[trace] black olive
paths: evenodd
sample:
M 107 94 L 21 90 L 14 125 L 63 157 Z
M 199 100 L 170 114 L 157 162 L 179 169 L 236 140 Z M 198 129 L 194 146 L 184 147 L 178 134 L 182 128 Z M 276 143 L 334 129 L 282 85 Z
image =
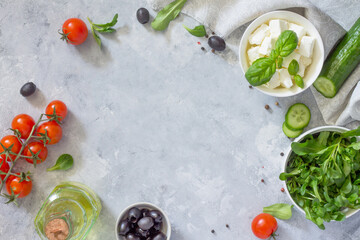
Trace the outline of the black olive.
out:
M 130 233 L 126 235 L 126 240 L 141 240 L 141 238 L 133 233 Z
M 156 210 L 152 210 L 149 212 L 149 216 L 153 218 L 155 223 L 159 223 L 162 222 L 162 216 L 160 212 Z
M 148 230 L 154 226 L 154 222 L 152 218 L 150 217 L 144 217 L 140 219 L 137 224 L 138 224 L 139 227 L 143 230 Z
M 138 208 L 134 207 L 130 209 L 128 213 L 128 217 L 130 222 L 135 223 L 140 219 L 142 214 L 141 215 L 141 211 Z
M 25 97 L 27 97 L 31 95 L 35 92 L 36 88 L 36 85 L 32 82 L 28 82 L 26 83 L 22 86 L 20 90 L 20 94 Z
M 137 19 L 141 24 L 145 24 L 145 23 L 149 22 L 150 17 L 149 15 L 149 11 L 145 8 L 139 8 L 137 11 Z
M 166 235 L 161 232 L 159 233 L 152 238 L 152 240 L 166 240 L 167 236 L 166 238 Z
M 211 48 L 217 51 L 221 51 L 225 50 L 226 46 L 225 40 L 218 36 L 213 36 L 208 39 L 208 43 Z
M 145 208 L 141 210 L 142 216 L 145 217 L 149 216 L 149 209 L 145 209 Z
M 140 236 L 145 238 L 150 236 L 150 231 L 148 230 L 144 230 L 139 227 L 136 229 L 136 233 Z
M 125 236 L 130 230 L 130 224 L 127 219 L 123 220 L 119 223 L 118 229 L 119 231 L 119 235 Z

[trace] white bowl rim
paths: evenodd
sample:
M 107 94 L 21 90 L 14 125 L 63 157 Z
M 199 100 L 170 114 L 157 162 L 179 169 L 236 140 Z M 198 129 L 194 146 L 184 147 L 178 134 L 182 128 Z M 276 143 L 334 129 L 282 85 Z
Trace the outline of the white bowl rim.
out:
M 299 142 L 304 139 L 307 135 L 317 133 L 324 131 L 330 131 L 343 132 L 351 130 L 349 129 L 344 127 L 332 125 L 330 126 L 324 126 L 316 127 L 307 131 L 303 133 L 292 142 Z M 283 181 L 284 188 L 287 195 L 291 201 L 294 206 L 301 212 L 305 215 L 306 214 L 304 210 L 294 201 L 289 192 L 286 183 L 286 181 Z M 283 168 L 283 172 L 285 172 L 289 158 L 292 152 L 291 145 L 290 146 L 285 155 L 285 159 Z M 346 218 L 348 218 L 352 216 L 357 213 L 360 209 L 353 209 L 352 213 L 346 214 Z
M 304 87 L 306 88 L 301 89 L 296 92 L 291 92 L 290 90 L 285 92 L 270 92 L 262 90 L 258 87 L 253 87 L 263 93 L 270 96 L 279 97 L 287 97 L 294 96 L 303 92 L 310 87 L 311 87 L 320 73 L 323 66 L 324 61 L 325 57 L 325 53 L 323 41 L 319 32 L 314 25 L 308 19 L 301 15 L 297 13 L 291 11 L 281 10 L 274 11 L 268 12 L 258 17 L 251 22 L 244 32 L 241 39 L 239 47 L 239 63 L 244 74 L 245 72 L 244 65 L 242 61 L 242 52 L 241 50 L 243 45 L 247 43 L 248 39 L 245 40 L 245 36 L 250 35 L 249 31 L 254 25 L 259 26 L 263 23 L 263 19 L 268 17 L 270 15 L 283 14 L 287 14 L 298 17 L 303 20 L 307 22 L 315 31 L 316 38 L 320 48 L 320 53 L 321 55 L 320 60 L 320 64 L 317 69 L 313 74 L 317 76 L 310 82 Z
M 159 207 L 149 202 L 138 202 L 133 204 L 132 204 L 123 209 L 119 215 L 117 221 L 116 220 L 115 231 L 116 239 L 121 240 L 125 240 L 125 238 L 121 239 L 123 238 L 119 237 L 118 230 L 118 226 L 120 222 L 128 211 L 129 210 L 134 207 L 144 206 L 148 206 L 148 207 L 159 211 L 165 219 L 167 228 L 166 237 L 167 235 L 167 240 L 170 240 L 171 234 L 171 224 L 165 212 Z

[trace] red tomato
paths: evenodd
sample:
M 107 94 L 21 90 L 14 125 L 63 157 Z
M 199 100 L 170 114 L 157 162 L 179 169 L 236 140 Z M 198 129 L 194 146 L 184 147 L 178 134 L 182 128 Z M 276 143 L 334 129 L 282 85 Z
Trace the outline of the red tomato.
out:
M 26 114 L 20 114 L 16 116 L 15 117 L 13 120 L 11 125 L 12 129 L 16 129 L 20 132 L 22 140 L 23 139 L 27 139 L 29 136 L 33 126 L 35 125 L 35 123 L 34 119 L 30 116 Z
M 86 24 L 81 19 L 75 18 L 71 18 L 67 20 L 63 23 L 62 30 L 62 39 L 64 39 L 69 43 L 74 45 L 78 45 L 83 43 L 86 39 L 88 35 L 88 30 Z
M 15 154 L 10 154 L 10 159 L 8 159 L 8 161 L 13 160 L 15 159 L 17 154 L 20 152 L 22 145 L 22 144 L 15 135 L 8 135 L 4 137 L 0 141 L 5 148 L 9 148 L 12 144 L 13 146 L 11 149 L 11 151 Z M 5 154 L 1 154 L 1 158 L 4 159 L 6 159 L 6 155 Z M 2 146 L 0 144 L 0 152 L 3 152 L 4 150 Z
M 23 180 L 25 181 L 20 182 L 21 179 L 18 177 L 12 175 L 7 179 L 6 183 L 6 187 L 8 194 L 11 194 L 11 188 L 16 196 L 17 195 L 19 194 L 18 198 L 22 198 L 26 196 L 31 192 L 32 188 L 32 183 L 30 178 L 27 179 L 30 181 Z
M 47 136 L 51 139 L 46 144 L 52 145 L 55 144 L 61 140 L 62 136 L 62 129 L 60 125 L 54 121 L 50 121 L 44 123 L 39 126 L 38 127 L 36 131 L 38 134 L 36 135 L 40 136 L 39 132 L 44 134 L 47 133 Z
M 261 239 L 266 239 L 273 235 L 277 229 L 277 222 L 275 218 L 271 215 L 266 213 L 262 213 L 257 216 L 256 216 L 252 222 L 252 230 L 255 236 Z
M 55 107 L 55 111 L 56 115 L 60 117 L 59 120 L 61 121 L 65 119 L 67 115 L 67 106 L 62 101 L 58 100 L 53 100 L 55 101 L 50 102 L 46 108 L 45 113 L 49 115 L 53 114 L 54 113 L 54 109 Z M 46 117 L 50 118 L 49 116 Z
M 8 163 L 2 159 L 0 157 L 0 171 L 5 172 L 3 173 L 7 173 L 8 172 L 10 168 Z M 1 181 L 2 180 L 5 178 L 6 174 L 0 174 Z
M 33 152 L 33 154 L 35 154 L 40 151 L 40 152 L 38 155 L 38 157 L 42 160 L 37 160 L 37 164 L 44 162 L 46 159 L 48 154 L 48 150 L 46 146 L 44 146 L 44 144 L 40 142 L 31 142 L 26 146 L 24 150 L 23 155 L 31 157 Z M 31 159 L 25 158 L 27 162 L 33 164 L 33 159 Z

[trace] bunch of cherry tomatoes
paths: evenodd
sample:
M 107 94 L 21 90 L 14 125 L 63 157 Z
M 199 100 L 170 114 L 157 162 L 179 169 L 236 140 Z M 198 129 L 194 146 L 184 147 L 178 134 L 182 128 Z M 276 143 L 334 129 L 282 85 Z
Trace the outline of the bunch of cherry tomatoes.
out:
M 9 164 L 15 164 L 15 160 L 22 158 L 34 165 L 42 163 L 46 160 L 48 153 L 47 145 L 53 145 L 60 141 L 62 137 L 62 128 L 59 123 L 65 119 L 67 115 L 67 106 L 62 101 L 54 100 L 47 105 L 44 115 L 48 118 L 46 119 L 42 119 L 43 115 L 42 114 L 37 124 L 32 117 L 26 114 L 20 114 L 14 117 L 12 121 L 11 128 L 14 132 L 14 135 L 7 135 L 0 140 L 0 179 L 3 187 L 2 181 L 6 180 L 5 183 L 8 194 L 17 198 L 22 198 L 26 196 L 31 192 L 32 186 L 32 182 L 29 175 L 22 179 L 20 173 L 10 174 L 7 173 L 13 168 Z M 7 180 L 5 175 L 9 175 Z M 34 164 L 34 159 L 36 159 L 36 163 Z

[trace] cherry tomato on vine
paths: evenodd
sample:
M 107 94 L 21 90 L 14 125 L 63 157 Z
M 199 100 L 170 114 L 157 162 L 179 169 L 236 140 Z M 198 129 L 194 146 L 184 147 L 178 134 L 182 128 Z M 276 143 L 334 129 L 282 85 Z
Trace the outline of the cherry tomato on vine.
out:
M 10 154 L 8 161 L 13 160 L 15 159 L 17 154 L 20 152 L 22 145 L 22 144 L 15 135 L 8 135 L 4 137 L 3 137 L 0 142 L 5 148 L 9 148 L 12 145 L 11 151 L 15 154 Z M 1 156 L 0 156 L 2 159 L 6 159 L 6 154 L 1 154 Z M 2 146 L 0 144 L 0 152 L 3 152 L 4 150 Z
M 61 39 L 66 40 L 68 44 L 69 43 L 74 45 L 78 45 L 83 43 L 86 39 L 88 35 L 88 30 L 86 24 L 81 19 L 75 18 L 70 18 L 65 21 L 62 27 L 62 33 L 59 33 L 62 35 Z
M 37 164 L 44 162 L 46 159 L 48 154 L 48 150 L 46 146 L 44 146 L 44 144 L 40 142 L 30 142 L 25 148 L 23 152 L 23 155 L 26 156 L 31 157 L 33 156 L 32 153 L 35 154 L 39 152 L 38 157 L 42 160 L 37 160 Z M 33 163 L 33 159 L 25 158 L 27 162 L 34 164 Z
M 18 198 L 22 198 L 25 197 L 31 192 L 32 188 L 32 182 L 30 178 L 31 177 L 28 177 L 28 181 L 24 180 L 21 183 L 20 180 L 22 180 L 18 177 L 12 175 L 10 176 L 9 176 L 6 182 L 6 187 L 8 194 L 11 194 L 11 188 L 15 195 L 18 195 L 19 194 Z
M 55 100 L 51 102 L 47 105 L 45 112 L 46 114 L 50 115 L 54 113 L 54 109 L 55 107 L 55 111 L 56 115 L 60 117 L 59 120 L 61 121 L 65 119 L 67 115 L 67 111 L 68 112 L 66 104 L 59 100 Z M 50 118 L 49 116 L 46 117 Z
M 31 132 L 32 128 L 35 124 L 35 123 L 34 119 L 30 116 L 26 114 L 20 114 L 16 116 L 15 116 L 13 120 L 11 125 L 12 129 L 16 129 L 20 132 L 21 136 L 19 136 L 23 139 L 27 139 L 29 136 Z
M 7 173 L 8 172 L 10 168 L 8 163 L 3 159 L 0 158 L 0 171 L 5 172 L 3 173 Z M 0 174 L 1 181 L 2 180 L 5 178 L 6 174 Z
M 43 134 L 47 133 L 47 136 L 51 139 L 45 143 L 51 145 L 55 144 L 61 140 L 62 136 L 62 129 L 60 125 L 54 121 L 50 121 L 44 123 L 39 126 L 38 127 L 36 131 L 38 136 L 42 136 L 38 133 L 43 133 Z
M 255 236 L 261 239 L 266 239 L 274 235 L 274 234 L 277 229 L 277 222 L 275 218 L 271 215 L 266 213 L 261 213 L 253 219 L 252 224 L 252 230 Z

